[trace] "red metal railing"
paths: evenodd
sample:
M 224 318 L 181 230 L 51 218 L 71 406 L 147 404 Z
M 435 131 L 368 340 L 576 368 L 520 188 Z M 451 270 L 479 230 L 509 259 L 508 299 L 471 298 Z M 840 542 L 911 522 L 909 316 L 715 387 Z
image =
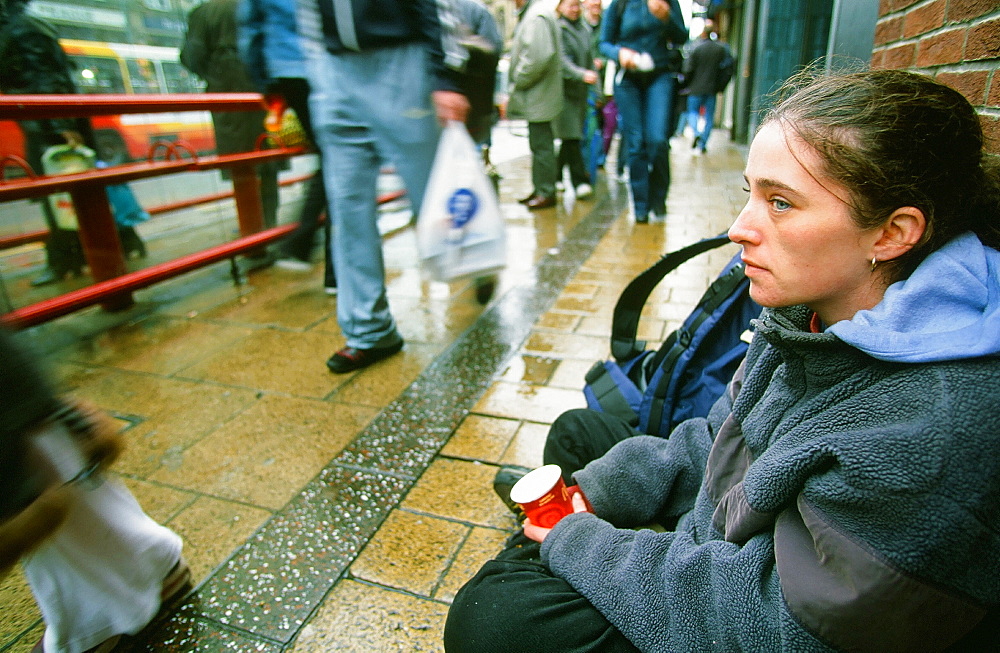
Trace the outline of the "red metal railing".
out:
M 248 252 L 280 239 L 294 229 L 294 225 L 284 225 L 263 231 L 263 214 L 255 165 L 261 162 L 287 158 L 305 152 L 303 147 L 279 147 L 251 152 L 199 157 L 182 145 L 163 143 L 152 146 L 147 161 L 57 176 L 37 176 L 29 173 L 26 178 L 7 181 L 0 179 L 0 202 L 44 196 L 59 191 L 69 192 L 75 206 L 81 242 L 94 284 L 2 315 L 0 322 L 11 328 L 26 328 L 99 303 L 107 310 L 120 310 L 132 305 L 132 291 L 210 264 Z M 235 199 L 240 237 L 230 242 L 131 273 L 126 272 L 124 255 L 104 188 L 108 185 L 181 172 L 217 169 L 229 169 L 234 192 L 200 198 L 195 204 L 231 197 Z M 0 96 L 0 119 L 25 120 L 30 119 L 173 111 L 258 111 L 263 105 L 262 96 L 251 93 L 192 95 L 109 95 L 105 96 L 65 95 Z M 162 209 L 166 211 L 184 207 L 179 203 Z M 385 201 L 398 198 L 402 192 L 381 199 Z M 161 149 L 165 159 L 155 159 Z
M 197 206 L 234 198 L 232 190 L 221 192 L 198 196 L 154 206 L 143 208 L 150 216 L 156 216 Z M 47 228 L 33 231 L 5 236 L 0 236 L 0 250 L 8 249 L 31 243 L 44 241 L 50 235 Z M 307 174 L 283 179 L 279 181 L 279 186 L 285 187 L 301 183 L 311 178 L 312 174 Z

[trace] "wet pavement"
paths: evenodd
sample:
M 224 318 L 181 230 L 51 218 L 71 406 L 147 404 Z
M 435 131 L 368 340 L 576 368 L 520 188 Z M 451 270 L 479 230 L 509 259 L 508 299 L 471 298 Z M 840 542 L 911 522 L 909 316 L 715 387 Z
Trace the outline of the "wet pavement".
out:
M 407 344 L 402 353 L 359 372 L 332 376 L 323 363 L 344 342 L 335 319 L 336 298 L 323 293 L 321 265 L 306 274 L 271 268 L 250 272 L 242 285 L 234 285 L 223 263 L 136 293 L 136 307 L 114 315 L 93 308 L 27 331 L 67 391 L 91 400 L 121 420 L 130 446 L 115 469 L 151 516 L 180 534 L 198 585 L 182 606 L 143 634 L 143 651 L 440 651 L 444 619 L 455 592 L 501 545 L 517 524 L 491 490 L 491 479 L 501 463 L 538 466 L 548 425 L 565 409 L 583 406 L 582 378 L 594 361 L 607 357 L 612 309 L 624 285 L 666 252 L 725 229 L 742 206 L 743 149 L 732 145 L 724 131 L 714 132 L 707 156 L 693 155 L 689 139 L 675 139 L 667 222 L 635 224 L 628 209 L 626 185 L 602 178 L 591 201 L 577 201 L 568 190 L 557 208 L 530 212 L 515 201 L 532 190 L 525 138 L 506 130 L 509 146 L 497 147 L 501 202 L 508 233 L 508 265 L 490 302 L 482 306 L 469 280 L 447 284 L 428 281 L 420 273 L 413 228 L 388 229 L 384 242 L 390 305 Z M 736 248 L 729 246 L 688 262 L 657 287 L 643 315 L 639 337 L 657 343 L 679 324 Z M 0 583 L 0 652 L 30 651 L 44 625 L 19 571 Z

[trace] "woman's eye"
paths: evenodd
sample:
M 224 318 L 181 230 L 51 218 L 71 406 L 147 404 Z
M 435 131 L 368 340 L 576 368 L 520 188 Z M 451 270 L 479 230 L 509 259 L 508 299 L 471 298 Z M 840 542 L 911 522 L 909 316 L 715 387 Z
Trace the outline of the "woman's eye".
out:
M 743 192 L 750 194 L 750 188 L 748 187 L 744 187 L 742 188 Z
M 785 211 L 793 207 L 791 204 L 779 198 L 775 198 L 771 200 L 771 202 L 774 208 L 779 211 Z

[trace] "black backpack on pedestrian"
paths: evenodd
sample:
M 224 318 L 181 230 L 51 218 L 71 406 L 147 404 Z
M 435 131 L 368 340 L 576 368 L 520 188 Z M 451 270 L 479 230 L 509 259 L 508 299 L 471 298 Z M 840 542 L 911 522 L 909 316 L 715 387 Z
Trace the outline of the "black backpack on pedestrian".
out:
M 716 92 L 720 93 L 724 91 L 735 73 L 736 61 L 732 54 L 731 50 L 727 44 L 722 43 L 726 51 L 725 57 L 720 61 L 716 78 Z
M 621 294 L 614 311 L 611 341 L 612 360 L 598 361 L 587 374 L 584 392 L 589 408 L 619 416 L 641 433 L 667 437 L 678 423 L 693 417 L 706 416 L 710 408 L 721 395 L 744 357 L 748 346 L 750 321 L 759 315 L 761 307 L 749 297 L 749 283 L 738 253 L 730 260 L 680 327 L 671 333 L 658 350 L 647 350 L 645 342 L 635 340 L 641 311 L 652 290 L 668 273 L 693 257 L 731 242 L 726 234 L 702 240 L 667 255 L 632 281 Z

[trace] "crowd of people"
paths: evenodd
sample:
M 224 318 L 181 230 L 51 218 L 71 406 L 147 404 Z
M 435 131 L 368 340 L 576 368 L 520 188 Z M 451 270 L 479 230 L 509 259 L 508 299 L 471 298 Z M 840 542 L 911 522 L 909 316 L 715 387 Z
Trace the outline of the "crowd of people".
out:
M 747 203 L 730 228 L 761 314 L 746 359 L 708 416 L 684 421 L 666 438 L 643 435 L 621 419 L 591 410 L 571 410 L 553 421 L 543 456 L 581 490 L 574 497 L 575 512 L 548 529 L 527 521 L 460 591 L 448 612 L 444 643 L 447 651 L 898 650 L 979 650 L 996 647 L 1000 589 L 1000 476 L 994 382 L 1000 383 L 1000 172 L 984 153 L 984 135 L 975 110 L 960 93 L 925 76 L 899 71 L 824 74 L 809 70 L 790 78 L 753 139 L 745 169 Z M 481 60 L 495 67 L 500 36 L 474 1 L 380 0 L 208 0 L 191 13 L 181 61 L 217 91 L 257 90 L 292 106 L 322 158 L 295 234 L 281 246 L 286 266 L 307 266 L 325 213 L 327 287 L 338 292 L 337 319 L 346 344 L 325 362 L 332 373 L 354 372 L 400 352 L 404 344 L 388 303 L 375 191 L 381 168 L 390 163 L 402 178 L 413 206 L 420 207 L 443 124 L 468 121 L 479 145 L 488 149 L 492 104 L 476 97 L 468 76 Z M 0 332 L 3 433 L 0 572 L 21 559 L 47 625 L 38 651 L 110 650 L 191 588 L 179 537 L 146 516 L 127 490 L 102 475 L 121 445 L 100 412 L 57 395 L 28 352 Z M 599 0 L 515 0 L 519 13 L 510 48 L 510 115 L 527 120 L 533 191 L 521 201 L 532 211 L 553 207 L 563 171 L 578 199 L 593 193 L 594 171 L 606 149 L 609 118 L 621 129 L 635 222 L 665 219 L 670 180 L 669 142 L 681 115 L 693 131 L 693 149 L 705 152 L 729 53 L 708 27 L 686 58 L 687 27 L 677 0 L 613 0 L 604 11 Z M 214 114 L 220 150 L 245 151 L 261 131 L 264 113 Z M 265 224 L 276 224 L 276 170 L 260 166 Z M 611 74 L 616 79 L 610 98 L 601 82 Z

